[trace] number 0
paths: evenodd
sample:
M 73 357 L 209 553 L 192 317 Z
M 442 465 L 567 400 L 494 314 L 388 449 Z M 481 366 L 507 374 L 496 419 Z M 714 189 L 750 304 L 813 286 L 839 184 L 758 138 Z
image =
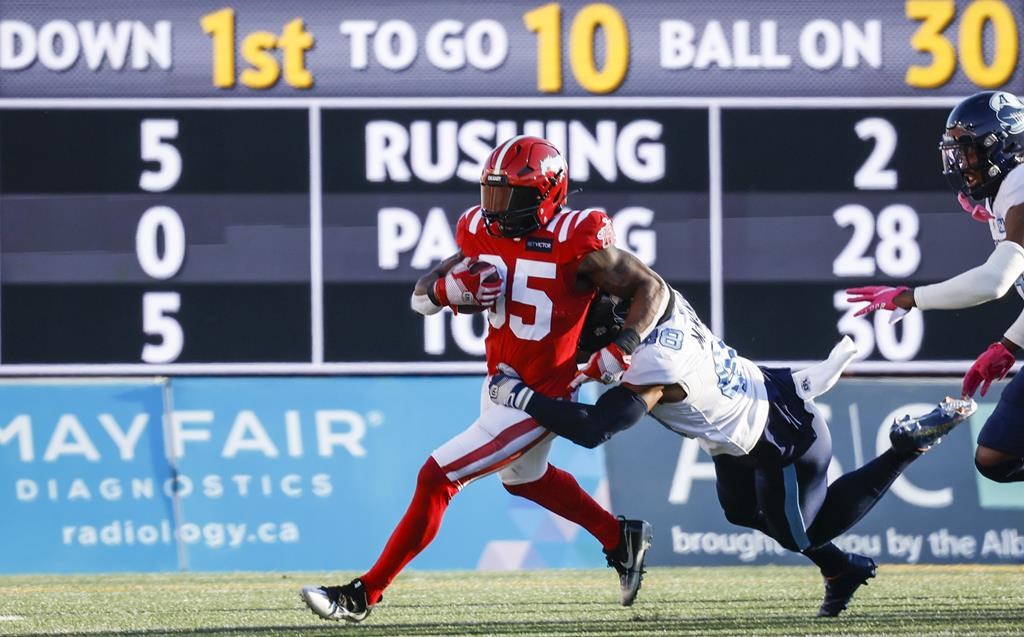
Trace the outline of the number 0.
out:
M 629 34 L 624 20 L 619 12 L 610 4 L 592 4 L 585 7 L 578 13 L 573 22 L 570 38 L 570 60 L 573 73 L 580 85 L 591 93 L 602 94 L 610 93 L 620 86 L 624 79 L 629 65 Z M 604 69 L 598 70 L 595 63 L 595 37 L 598 27 L 602 30 L 605 37 L 606 50 Z
M 136 253 L 140 266 L 147 275 L 156 279 L 165 280 L 174 276 L 181 270 L 185 256 L 185 230 L 180 217 L 175 210 L 167 206 L 155 206 L 148 209 L 139 220 L 136 233 Z M 162 256 L 158 250 L 159 236 L 162 232 L 164 243 L 164 248 Z

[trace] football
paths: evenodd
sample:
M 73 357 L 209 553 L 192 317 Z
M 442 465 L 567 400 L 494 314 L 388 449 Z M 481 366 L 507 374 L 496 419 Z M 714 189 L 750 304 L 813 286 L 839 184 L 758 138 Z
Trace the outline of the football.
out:
M 492 264 L 486 261 L 477 260 L 469 265 L 469 271 L 474 274 L 478 274 L 492 266 Z M 483 279 L 485 281 L 490 282 L 495 280 L 500 281 L 501 277 L 496 268 L 490 275 Z
M 469 271 L 473 274 L 479 274 L 493 265 L 489 262 L 480 260 L 476 260 L 468 265 Z M 487 309 L 483 306 L 463 305 L 458 308 L 458 313 L 469 314 L 475 314 L 480 313 Z M 501 281 L 501 276 L 496 269 L 482 281 L 488 282 Z

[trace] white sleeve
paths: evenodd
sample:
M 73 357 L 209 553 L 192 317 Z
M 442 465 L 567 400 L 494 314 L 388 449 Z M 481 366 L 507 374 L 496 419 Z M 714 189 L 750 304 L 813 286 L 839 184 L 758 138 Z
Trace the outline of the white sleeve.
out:
M 417 294 L 414 292 L 410 300 L 410 305 L 413 310 L 423 315 L 431 315 L 441 311 L 442 307 L 436 305 L 432 302 L 427 294 Z
M 1004 337 L 1019 347 L 1024 348 L 1024 313 L 1023 311 L 1013 324 L 1008 328 L 1004 334 Z
M 996 247 L 986 262 L 980 266 L 942 282 L 915 288 L 913 294 L 916 306 L 922 310 L 941 309 L 957 309 L 975 306 L 1002 297 L 1024 272 L 1024 247 L 1012 241 L 1002 241 Z

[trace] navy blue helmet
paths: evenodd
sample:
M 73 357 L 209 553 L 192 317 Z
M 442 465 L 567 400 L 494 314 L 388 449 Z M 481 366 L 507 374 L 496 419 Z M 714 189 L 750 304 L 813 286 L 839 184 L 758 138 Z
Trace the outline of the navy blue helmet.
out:
M 939 146 L 945 175 L 954 189 L 977 200 L 994 197 L 1002 181 L 1011 170 L 1024 161 L 1024 105 L 1016 95 L 1001 91 L 984 91 L 966 98 L 951 111 L 946 123 L 946 128 Z
M 578 349 L 589 353 L 596 352 L 614 341 L 621 332 L 630 308 L 630 301 L 620 299 L 601 290 L 598 295 L 591 303 L 578 340 Z

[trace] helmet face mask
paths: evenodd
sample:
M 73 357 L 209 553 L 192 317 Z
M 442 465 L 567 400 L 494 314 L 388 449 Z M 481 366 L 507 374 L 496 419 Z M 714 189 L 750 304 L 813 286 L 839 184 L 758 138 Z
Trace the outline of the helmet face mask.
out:
M 960 135 L 945 135 L 939 147 L 943 164 L 943 173 L 952 188 L 979 200 L 989 196 L 988 191 L 992 189 L 992 182 L 986 183 L 991 178 L 999 175 L 999 168 L 991 163 L 987 157 L 987 148 L 970 134 L 965 133 Z
M 481 207 L 487 230 L 492 236 L 519 237 L 536 230 L 540 225 L 536 212 L 541 199 L 540 193 L 534 188 L 523 186 L 491 185 L 484 183 L 481 187 Z
M 1024 160 L 1024 106 L 1016 96 L 1002 91 L 985 91 L 965 99 L 950 112 L 939 148 L 944 175 L 954 189 L 977 200 L 994 197 L 1006 175 Z
M 565 205 L 568 189 L 568 171 L 562 155 L 549 141 L 537 137 L 519 136 L 506 141 L 494 149 L 485 163 L 481 177 L 481 210 L 488 233 L 496 237 L 515 238 L 531 233 L 545 224 Z

